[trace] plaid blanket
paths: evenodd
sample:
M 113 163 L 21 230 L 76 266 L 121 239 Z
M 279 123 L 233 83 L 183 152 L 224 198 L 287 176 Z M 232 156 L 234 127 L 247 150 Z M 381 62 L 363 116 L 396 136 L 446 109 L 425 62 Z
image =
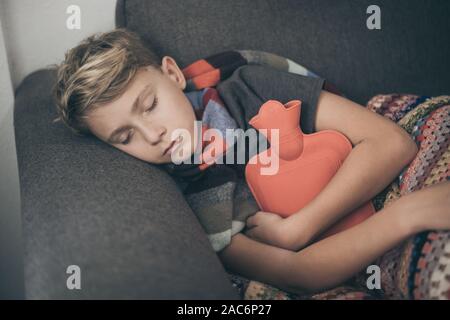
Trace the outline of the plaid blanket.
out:
M 287 58 L 267 52 L 252 50 L 233 50 L 218 53 L 202 59 L 197 60 L 185 67 L 182 71 L 186 79 L 186 86 L 185 91 L 193 106 L 196 113 L 197 119 L 202 120 L 202 125 L 199 136 L 203 137 L 206 130 L 210 128 L 214 128 L 220 131 L 224 136 L 225 129 L 238 127 L 235 121 L 226 110 L 223 102 L 214 88 L 222 81 L 228 78 L 238 68 L 245 65 L 256 65 L 265 66 L 279 70 L 304 76 L 319 78 L 319 76 L 302 65 Z M 190 164 L 166 164 L 165 169 L 172 175 L 186 181 L 194 181 L 199 179 L 203 175 L 203 171 L 209 167 L 210 163 L 206 163 L 205 159 L 210 158 L 204 153 L 200 156 L 193 154 L 190 160 Z M 329 81 L 325 81 L 323 89 L 342 96 L 344 95 Z M 216 156 L 216 158 L 222 157 L 222 161 L 226 155 L 226 150 L 233 146 L 223 143 L 223 148 Z M 196 156 L 201 160 L 201 164 L 194 164 Z M 201 147 L 206 147 L 206 142 L 202 139 Z
M 221 81 L 226 79 L 239 67 L 245 65 L 255 65 L 268 66 L 283 71 L 311 77 L 319 77 L 318 75 L 300 64 L 287 58 L 268 52 L 253 50 L 234 50 L 218 53 L 210 56 L 193 62 L 182 70 L 187 82 L 185 91 L 190 91 L 197 90 L 209 87 L 215 87 Z M 335 94 L 342 95 L 342 93 L 331 83 L 326 80 L 324 89 Z
M 254 99 L 258 96 L 246 81 L 239 82 L 238 87 L 221 90 L 222 97 L 229 102 L 225 105 L 215 87 L 231 82 L 225 81 L 240 67 L 250 64 L 267 67 L 264 71 L 264 76 L 268 76 L 276 82 L 281 84 L 282 91 L 293 92 L 287 88 L 288 83 L 295 84 L 295 96 L 303 95 L 304 104 L 303 121 L 308 111 L 308 102 L 313 109 L 316 103 L 311 99 L 318 96 L 323 88 L 338 93 L 335 87 L 301 65 L 290 60 L 270 53 L 258 51 L 226 51 L 194 62 L 182 70 L 187 82 L 185 94 L 193 106 L 197 119 L 202 121 L 201 127 L 197 128 L 197 136 L 200 138 L 197 149 L 191 156 L 188 163 L 170 163 L 163 165 L 167 172 L 173 176 L 181 188 L 186 199 L 203 227 L 214 250 L 219 252 L 231 242 L 231 237 L 245 228 L 245 220 L 260 209 L 249 189 L 244 178 L 245 163 L 255 154 L 256 146 L 246 141 L 239 143 L 234 139 L 216 140 L 226 136 L 226 129 L 243 128 L 247 121 L 239 108 L 244 105 L 246 116 L 258 111 L 262 103 Z M 221 135 L 214 136 L 214 140 L 204 136 L 208 129 L 217 129 Z M 265 81 L 255 81 L 258 89 L 267 88 Z M 233 164 L 227 161 L 232 150 Z M 292 78 L 285 75 L 296 74 L 301 76 Z M 242 93 L 242 97 L 238 98 L 236 90 Z M 307 122 L 311 128 L 311 116 Z M 238 161 L 241 155 L 244 163 Z M 266 139 L 259 135 L 259 139 Z M 271 71 L 276 69 L 278 73 Z
M 381 290 L 368 290 L 365 286 L 367 275 L 364 270 L 347 282 L 336 288 L 315 294 L 296 295 L 263 283 L 229 273 L 231 281 L 243 299 L 404 299 L 450 299 L 450 231 L 429 231 L 415 235 L 383 255 L 374 263 L 381 267 Z M 375 96 L 367 103 L 367 108 L 394 121 L 403 128 L 413 137 L 419 148 L 417 156 L 388 187 L 377 195 L 373 201 L 377 211 L 402 196 L 430 185 L 446 180 L 450 180 L 450 96 L 431 97 L 408 94 L 384 94 Z

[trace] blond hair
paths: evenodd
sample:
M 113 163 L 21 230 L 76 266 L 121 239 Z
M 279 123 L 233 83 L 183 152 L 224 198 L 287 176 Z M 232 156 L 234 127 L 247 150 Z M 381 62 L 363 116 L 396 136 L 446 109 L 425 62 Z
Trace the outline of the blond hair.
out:
M 125 29 L 116 29 L 112 31 L 93 35 L 83 40 L 80 44 L 66 52 L 64 61 L 57 66 L 57 80 L 53 92 L 57 107 L 58 117 L 55 121 L 61 120 L 74 133 L 80 135 L 87 135 L 91 134 L 85 120 L 88 111 L 99 105 L 113 101 L 121 96 L 140 67 L 151 66 L 161 71 L 161 61 L 157 54 L 143 44 L 138 35 Z

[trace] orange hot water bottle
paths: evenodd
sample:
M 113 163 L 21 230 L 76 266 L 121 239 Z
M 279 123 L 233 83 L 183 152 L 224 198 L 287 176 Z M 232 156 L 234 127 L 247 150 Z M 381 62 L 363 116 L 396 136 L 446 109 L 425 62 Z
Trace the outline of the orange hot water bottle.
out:
M 249 123 L 270 141 L 270 148 L 252 157 L 245 167 L 246 180 L 261 210 L 278 214 L 282 217 L 286 217 L 300 210 L 316 197 L 336 173 L 343 162 L 352 149 L 350 141 L 340 132 L 333 130 L 325 130 L 310 134 L 304 134 L 300 127 L 301 100 L 292 100 L 284 105 L 277 100 L 269 100 L 262 105 L 257 115 L 252 118 Z M 358 224 L 372 215 L 375 211 L 372 202 L 368 201 L 336 223 L 317 238 L 322 239 Z M 267 171 L 271 165 L 262 163 L 271 158 L 273 152 L 278 155 L 279 163 L 278 170 L 275 174 Z M 272 139 L 271 129 L 279 129 L 279 139 Z

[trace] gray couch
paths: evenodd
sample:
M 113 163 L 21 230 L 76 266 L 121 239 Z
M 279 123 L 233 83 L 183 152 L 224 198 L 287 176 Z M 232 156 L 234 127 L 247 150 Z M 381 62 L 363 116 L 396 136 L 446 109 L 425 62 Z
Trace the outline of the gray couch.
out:
M 17 89 L 14 119 L 22 204 L 26 298 L 44 298 L 83 299 L 100 298 L 198 299 L 239 299 L 238 295 L 193 213 L 169 176 L 157 167 L 131 157 L 95 139 L 76 137 L 59 123 L 51 123 L 56 116 L 54 104 L 51 99 L 51 88 L 55 79 L 55 71 L 46 69 L 30 74 Z M 285 56 L 302 64 L 334 83 L 347 97 L 363 105 L 370 97 L 379 93 L 401 92 L 437 95 L 449 93 L 450 47 L 448 40 L 450 1 L 376 0 L 382 11 L 382 30 L 368 30 L 366 26 L 366 9 L 373 1 L 339 0 L 267 0 L 241 1 L 171 0 L 160 1 L 118 0 L 116 12 L 116 25 L 139 33 L 148 45 L 161 55 L 172 55 L 182 67 L 199 58 L 228 49 L 252 49 L 268 51 Z M 80 265 L 82 290 L 68 290 L 66 285 L 68 265 Z

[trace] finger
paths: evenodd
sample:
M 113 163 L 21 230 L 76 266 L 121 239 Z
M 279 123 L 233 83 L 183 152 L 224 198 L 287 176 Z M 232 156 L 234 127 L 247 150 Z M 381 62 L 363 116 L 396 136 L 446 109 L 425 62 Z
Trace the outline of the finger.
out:
M 269 217 L 278 216 L 275 214 L 270 212 L 260 211 L 258 212 L 260 216 Z
M 255 215 L 250 216 L 249 218 L 247 218 L 246 222 L 246 226 L 250 228 L 255 226 L 256 225 L 255 220 Z
M 269 221 L 265 218 L 269 218 L 271 217 L 270 214 L 262 211 L 258 211 L 257 213 L 253 215 L 248 218 L 246 223 L 248 227 L 253 227 L 259 225 L 261 225 L 268 222 Z
M 245 236 L 246 235 L 249 237 L 254 239 L 255 235 L 254 229 L 256 228 L 253 228 L 248 230 L 245 232 Z

